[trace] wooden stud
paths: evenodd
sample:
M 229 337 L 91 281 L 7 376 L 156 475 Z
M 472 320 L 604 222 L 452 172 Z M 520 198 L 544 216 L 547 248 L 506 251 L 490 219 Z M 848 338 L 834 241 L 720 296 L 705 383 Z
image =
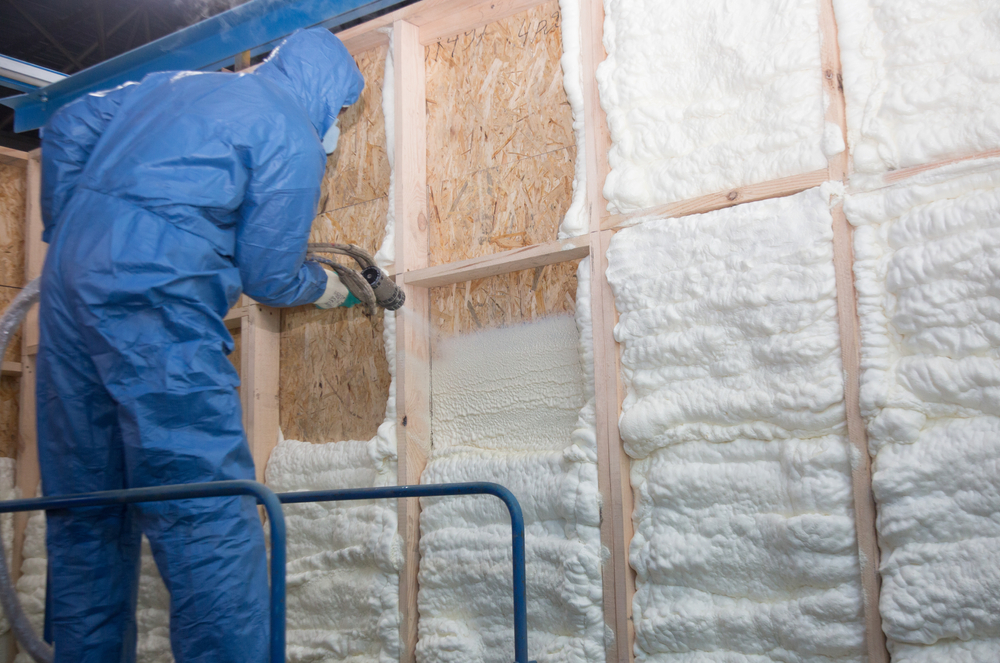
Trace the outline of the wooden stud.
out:
M 0 146 L 0 164 L 20 163 L 22 161 L 27 161 L 29 157 L 28 153 Z
M 582 258 L 590 253 L 590 238 L 585 236 L 522 247 L 502 252 L 461 261 L 434 266 L 407 272 L 404 277 L 406 284 L 426 288 L 437 287 L 500 275 L 504 274 Z
M 602 220 L 608 217 L 603 185 L 610 169 L 607 156 L 611 143 L 606 116 L 600 105 L 596 76 L 597 66 L 607 57 L 603 44 L 604 7 L 600 0 L 584 0 L 581 5 L 582 66 L 584 94 L 587 207 L 590 220 L 591 288 L 595 389 L 595 422 L 598 451 L 598 479 L 603 501 L 601 528 L 602 545 L 611 552 L 602 574 L 605 623 L 615 637 L 606 643 L 606 660 L 627 663 L 634 660 L 635 633 L 632 618 L 632 605 L 635 589 L 635 575 L 628 562 L 628 550 L 633 534 L 633 495 L 629 477 L 630 461 L 622 446 L 618 424 L 624 392 L 620 377 L 619 348 L 614 336 L 617 314 L 611 289 L 607 279 L 607 248 L 613 233 L 601 230 Z
M 37 446 L 35 372 L 35 355 L 30 353 L 33 345 L 37 349 L 38 329 L 38 315 L 36 306 L 29 311 L 23 327 L 19 411 L 18 449 L 15 474 L 16 485 L 24 498 L 35 497 L 39 489 L 40 475 Z M 40 276 L 44 262 L 46 247 L 41 238 L 43 227 L 40 204 L 41 187 L 41 150 L 37 149 L 28 154 L 25 194 L 25 281 L 29 282 Z M 30 513 L 16 513 L 14 517 L 14 537 L 11 555 L 11 580 L 16 583 L 21 573 L 25 532 Z
M 857 299 L 853 278 L 852 230 L 844 214 L 842 203 L 833 208 L 834 258 L 837 288 L 837 303 L 841 340 L 842 360 L 845 377 L 844 394 L 849 442 L 852 447 L 852 482 L 863 597 L 867 655 L 869 663 L 888 663 L 889 659 L 879 611 L 879 596 L 881 581 L 879 573 L 880 553 L 878 546 L 876 528 L 876 510 L 871 483 L 871 460 L 865 426 L 860 413 L 860 330 L 857 312 Z
M 247 438 L 255 463 L 257 481 L 263 482 L 267 462 L 272 451 L 279 441 L 279 407 L 278 394 L 280 359 L 280 311 L 260 304 L 252 304 L 244 308 L 247 314 L 240 317 L 241 349 L 241 388 L 240 397 L 243 410 L 243 420 Z
M 611 288 L 606 276 L 608 264 L 607 251 L 612 231 L 591 232 L 591 283 L 595 392 L 595 423 L 598 452 L 598 481 L 603 500 L 601 527 L 602 543 L 610 552 L 610 558 L 605 566 L 603 575 L 605 623 L 614 633 L 614 640 L 607 643 L 606 660 L 624 663 L 634 660 L 635 635 L 632 614 L 632 604 L 635 591 L 635 574 L 629 563 L 628 553 L 634 530 L 632 517 L 634 501 L 630 480 L 631 460 L 624 451 L 618 425 L 624 391 L 621 379 L 619 346 L 613 334 L 618 317 Z
M 428 261 L 428 223 L 426 211 L 426 128 L 424 52 L 417 25 L 396 19 L 393 24 L 393 40 L 395 119 L 394 151 L 395 155 L 395 267 L 407 298 L 405 308 L 396 314 L 396 379 L 398 484 L 418 484 L 430 451 L 429 371 L 430 349 L 430 313 L 428 289 L 406 283 L 407 272 L 427 267 Z M 417 638 L 417 577 L 419 565 L 419 520 L 420 506 L 418 500 L 398 500 L 398 525 L 404 548 L 404 565 L 399 578 L 399 594 L 401 663 L 414 663 Z
M 888 663 L 889 658 L 879 610 L 880 577 L 879 572 L 880 552 L 878 547 L 876 527 L 876 510 L 871 483 L 871 463 L 865 426 L 860 413 L 860 329 L 857 311 L 857 297 L 853 277 L 853 233 L 840 203 L 832 209 L 834 261 L 843 368 L 845 377 L 844 394 L 849 443 L 852 447 L 852 482 L 866 633 L 865 646 L 869 663 Z M 821 53 L 824 90 L 829 101 L 825 122 L 839 126 L 846 150 L 829 158 L 829 180 L 845 181 L 849 174 L 850 161 L 847 146 L 846 105 L 836 20 L 832 0 L 822 0 L 820 4 Z
M 674 203 L 658 206 L 624 214 L 606 215 L 601 225 L 602 229 L 619 229 L 634 224 L 636 219 L 647 216 L 672 217 L 681 217 L 713 211 L 745 203 L 793 195 L 820 185 L 829 180 L 829 169 L 824 169 L 807 173 L 756 184 L 750 185 Z

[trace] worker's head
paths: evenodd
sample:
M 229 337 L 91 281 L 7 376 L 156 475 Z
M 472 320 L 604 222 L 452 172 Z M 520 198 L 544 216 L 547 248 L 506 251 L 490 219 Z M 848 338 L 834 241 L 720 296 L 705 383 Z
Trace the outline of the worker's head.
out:
M 341 109 L 356 102 L 364 87 L 364 80 L 353 58 L 338 38 L 325 29 L 316 28 L 297 32 L 283 42 L 255 72 L 277 83 L 295 96 L 303 106 L 320 138 L 326 137 L 326 144 L 331 142 L 328 133 L 334 125 Z

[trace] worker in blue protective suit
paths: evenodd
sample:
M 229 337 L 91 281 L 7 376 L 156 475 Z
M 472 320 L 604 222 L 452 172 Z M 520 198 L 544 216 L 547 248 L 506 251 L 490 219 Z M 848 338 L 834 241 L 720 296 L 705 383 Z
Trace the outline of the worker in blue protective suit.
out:
M 254 465 L 241 422 L 237 374 L 227 358 L 234 345 L 222 319 L 243 292 L 263 304 L 282 307 L 314 303 L 325 308 L 353 300 L 334 274 L 305 259 L 307 237 L 315 214 L 326 160 L 322 143 L 332 152 L 339 110 L 357 100 L 365 83 L 348 51 L 329 31 L 319 29 L 295 33 L 252 74 L 172 72 L 150 74 L 139 83 L 85 96 L 62 108 L 43 130 L 43 239 L 50 244 L 42 280 L 37 378 L 38 438 L 44 493 L 50 495 L 179 483 L 255 478 Z M 262 663 L 268 659 L 268 582 L 262 526 L 252 498 L 222 498 L 49 513 L 47 537 L 50 571 L 47 617 L 58 663 L 135 661 L 135 612 L 141 532 L 147 534 L 160 572 L 171 594 L 171 642 L 177 663 Z

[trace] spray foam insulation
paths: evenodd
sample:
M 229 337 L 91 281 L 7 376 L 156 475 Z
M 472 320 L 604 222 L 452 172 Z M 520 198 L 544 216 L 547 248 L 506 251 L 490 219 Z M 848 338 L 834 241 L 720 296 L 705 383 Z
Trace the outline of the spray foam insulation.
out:
M 1000 4 L 981 0 L 834 0 L 844 78 L 849 136 L 855 169 L 859 175 L 876 175 L 888 171 L 1000 148 L 1000 130 L 996 110 L 1000 102 Z
M 818 0 L 768 0 L 749 2 L 722 0 L 607 0 L 604 42 L 609 57 L 597 68 L 600 96 L 613 142 L 608 155 L 611 171 L 603 186 L 610 212 L 628 212 L 828 167 L 824 146 L 826 100 L 822 88 Z
M 604 661 L 604 619 L 602 603 L 600 521 L 593 414 L 593 370 L 589 324 L 589 264 L 582 262 L 577 317 L 554 316 L 524 324 L 443 339 L 436 345 L 432 363 L 432 450 L 420 483 L 494 481 L 507 487 L 517 496 L 525 515 L 528 588 L 529 656 L 538 661 Z M 418 609 L 418 661 L 509 662 L 513 657 L 510 526 L 504 506 L 493 497 L 422 499 Z
M 633 458 L 631 476 L 636 499 L 630 561 L 637 574 L 634 610 L 637 661 L 665 663 L 704 661 L 863 661 L 862 603 L 852 498 L 833 260 L 831 217 L 825 192 L 815 188 L 802 194 L 679 219 L 651 219 L 617 234 L 610 244 L 608 276 L 621 317 L 614 333 L 622 345 L 622 374 L 627 391 L 620 426 L 627 453 Z
M 1000 298 L 997 275 L 1000 270 L 1000 159 L 974 161 L 929 172 L 882 191 L 848 196 L 844 210 L 855 229 L 855 267 L 862 338 L 861 408 L 866 421 L 873 464 L 873 491 L 877 501 L 882 583 L 880 609 L 894 663 L 928 663 L 932 661 L 986 662 L 1000 660 L 1000 418 Z

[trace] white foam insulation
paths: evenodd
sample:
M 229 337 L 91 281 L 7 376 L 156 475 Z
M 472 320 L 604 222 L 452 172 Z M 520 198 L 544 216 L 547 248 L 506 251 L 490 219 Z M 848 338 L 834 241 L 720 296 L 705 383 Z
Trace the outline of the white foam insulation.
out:
M 796 195 L 678 219 L 653 218 L 618 233 L 610 243 L 608 276 L 620 316 L 615 335 L 622 345 L 622 373 L 627 391 L 620 426 L 627 453 L 633 458 L 631 476 L 636 498 L 630 560 L 637 573 L 634 613 L 637 660 L 643 663 L 842 661 L 864 661 L 862 601 L 853 509 L 833 259 L 831 220 L 826 191 L 815 189 Z
M 818 0 L 756 0 L 752 3 L 721 0 L 605 0 L 604 41 L 608 56 L 597 71 L 601 104 L 605 111 L 613 144 L 608 155 L 611 171 L 603 185 L 610 212 L 628 212 L 825 168 L 827 163 L 824 146 L 826 102 L 822 88 Z
M 866 421 L 873 464 L 873 490 L 877 502 L 882 582 L 880 609 L 894 663 L 953 661 L 984 663 L 1000 659 L 1000 338 L 1000 159 L 973 161 L 925 173 L 901 184 L 875 192 L 847 196 L 845 211 L 855 230 L 855 268 L 862 339 L 861 408 Z
M 855 170 L 861 177 L 1000 148 L 1000 120 L 996 111 L 1000 99 L 1000 4 L 987 0 L 834 0 L 844 79 L 849 135 Z

